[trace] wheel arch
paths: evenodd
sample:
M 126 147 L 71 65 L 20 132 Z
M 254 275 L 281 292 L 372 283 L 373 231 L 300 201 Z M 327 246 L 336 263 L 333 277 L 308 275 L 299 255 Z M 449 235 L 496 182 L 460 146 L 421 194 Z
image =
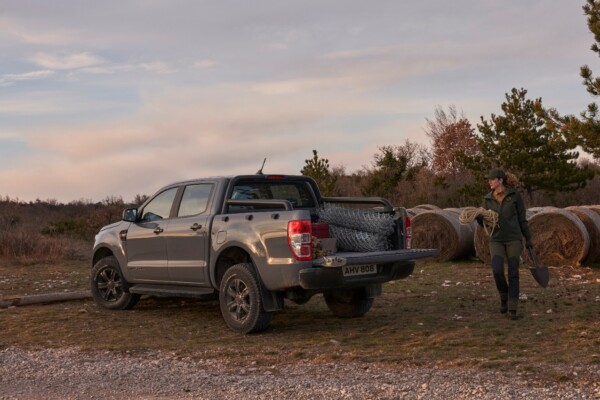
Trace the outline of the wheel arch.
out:
M 255 276 L 258 283 L 263 305 L 266 311 L 272 312 L 283 309 L 283 293 L 271 291 L 266 288 L 263 282 L 257 267 L 250 253 L 243 248 L 238 246 L 230 246 L 219 253 L 213 266 L 211 276 L 212 286 L 219 290 L 223 276 L 228 269 L 236 264 L 245 263 L 249 264 L 252 272 Z
M 91 267 L 93 267 L 97 262 L 106 257 L 115 256 L 114 252 L 108 247 L 104 246 L 103 246 L 96 249 L 93 254 L 91 262 Z
M 218 289 L 220 287 L 221 281 L 225 273 L 231 266 L 242 263 L 247 263 L 252 264 L 253 271 L 258 275 L 254 263 L 249 253 L 244 249 L 238 246 L 231 246 L 222 250 L 217 256 L 211 272 L 211 280 L 214 287 Z

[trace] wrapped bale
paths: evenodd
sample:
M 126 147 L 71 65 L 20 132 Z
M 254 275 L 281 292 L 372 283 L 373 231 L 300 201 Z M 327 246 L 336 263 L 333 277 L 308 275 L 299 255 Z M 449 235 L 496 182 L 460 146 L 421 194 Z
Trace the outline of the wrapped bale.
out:
M 580 207 L 582 207 L 590 210 L 594 212 L 599 215 L 600 215 L 600 205 L 587 205 L 583 206 Z
M 439 207 L 435 205 L 429 204 L 421 204 L 416 206 L 413 208 L 417 208 L 427 210 L 440 210 L 440 207 Z
M 472 220 L 469 224 L 461 223 L 461 216 L 464 210 L 470 207 L 464 207 L 462 208 L 445 208 L 444 211 L 456 214 L 458 218 L 460 225 L 466 227 L 467 233 L 470 237 L 472 239 L 468 241 L 469 248 L 467 256 L 470 257 L 475 257 L 476 255 L 474 240 L 475 242 L 475 236 L 476 228 L 479 226 L 476 220 Z
M 415 215 L 412 219 L 412 244 L 414 248 L 436 248 L 440 250 L 440 254 L 434 259 L 438 261 L 447 261 L 462 258 L 467 256 L 472 252 L 473 246 L 473 232 L 470 225 L 462 225 L 459 221 L 458 214 L 442 210 L 430 210 Z
M 532 207 L 527 210 L 533 215 L 544 210 L 544 207 Z
M 580 219 L 568 211 L 552 207 L 547 207 L 542 211 L 538 212 L 529 219 L 529 225 L 532 235 L 534 247 L 541 263 L 550 266 L 562 266 L 569 265 L 578 266 L 586 257 L 589 251 L 590 241 L 589 235 L 585 226 Z
M 416 207 L 414 208 L 407 209 L 407 211 L 409 215 L 411 218 L 421 213 L 426 211 L 430 211 L 430 210 L 423 208 Z
M 600 261 L 600 207 L 595 209 L 594 206 L 573 206 L 565 208 L 578 217 L 586 227 L 590 240 L 590 245 L 587 257 L 582 261 L 587 262 L 591 262 Z
M 485 229 L 477 224 L 474 235 L 474 246 L 476 255 L 483 263 L 487 264 L 491 264 L 491 256 L 489 248 L 489 238 L 488 234 Z
M 459 208 L 444 208 L 443 210 L 447 212 L 455 213 L 456 214 L 460 215 L 462 210 Z

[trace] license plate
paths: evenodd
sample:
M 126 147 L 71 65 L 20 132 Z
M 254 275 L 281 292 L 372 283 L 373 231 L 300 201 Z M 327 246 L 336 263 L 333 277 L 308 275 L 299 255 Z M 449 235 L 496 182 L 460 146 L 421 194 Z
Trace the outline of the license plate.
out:
M 343 276 L 345 277 L 352 276 L 356 276 L 373 274 L 377 274 L 377 265 L 347 265 L 342 267 Z

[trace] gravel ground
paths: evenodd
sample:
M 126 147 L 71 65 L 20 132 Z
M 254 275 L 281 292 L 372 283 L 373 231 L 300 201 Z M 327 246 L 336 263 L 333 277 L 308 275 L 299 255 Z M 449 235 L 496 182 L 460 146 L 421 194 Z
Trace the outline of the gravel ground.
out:
M 150 353 L 136 356 L 112 352 L 86 353 L 71 349 L 24 350 L 15 348 L 0 349 L 0 399 L 209 399 L 213 400 L 237 398 L 252 399 L 479 399 L 600 399 L 600 368 L 594 371 L 570 372 L 573 378 L 559 383 L 518 376 L 512 379 L 502 372 L 487 370 L 452 367 L 390 367 L 361 364 L 308 363 L 302 362 L 265 366 L 261 365 L 235 366 L 229 360 L 188 358 L 162 352 Z

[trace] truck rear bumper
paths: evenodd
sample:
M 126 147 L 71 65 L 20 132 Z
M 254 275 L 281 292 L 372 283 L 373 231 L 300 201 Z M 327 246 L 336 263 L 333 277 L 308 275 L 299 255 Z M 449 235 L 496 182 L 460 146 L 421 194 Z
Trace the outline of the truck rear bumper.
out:
M 304 269 L 299 272 L 299 283 L 302 288 L 308 290 L 319 290 L 361 286 L 370 284 L 381 283 L 408 277 L 413 272 L 415 264 L 414 260 L 377 265 L 377 273 L 369 275 L 348 276 L 344 276 L 343 267 L 317 267 Z
M 299 285 L 303 288 L 309 290 L 319 290 L 359 286 L 384 282 L 406 278 L 413 272 L 416 259 L 436 256 L 440 253 L 438 249 L 414 249 L 412 250 L 399 250 L 363 253 L 357 252 L 341 252 L 329 257 L 324 257 L 314 260 L 312 268 L 307 268 L 299 270 Z M 377 265 L 377 273 L 358 275 L 344 274 L 344 266 L 367 266 Z
M 411 250 L 399 250 L 368 252 L 339 252 L 330 257 L 323 257 L 313 260 L 313 266 L 328 266 L 332 258 L 343 260 L 343 265 L 383 264 L 405 261 L 413 261 L 420 258 L 433 257 L 439 255 L 439 249 L 413 249 Z

